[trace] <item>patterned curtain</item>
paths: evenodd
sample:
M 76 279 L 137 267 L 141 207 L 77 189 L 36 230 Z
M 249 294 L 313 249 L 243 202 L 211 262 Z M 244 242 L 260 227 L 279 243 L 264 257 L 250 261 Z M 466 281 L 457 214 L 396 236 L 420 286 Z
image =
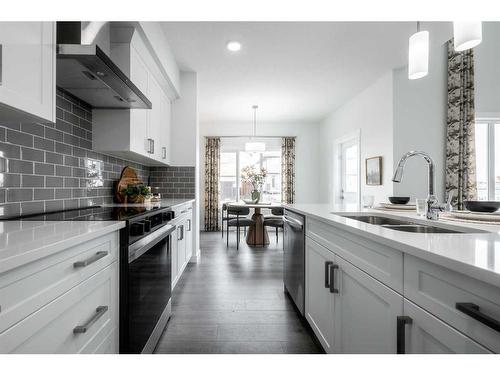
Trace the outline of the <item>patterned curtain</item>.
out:
M 219 178 L 220 156 L 220 138 L 206 138 L 205 157 L 205 211 L 204 218 L 206 231 L 219 231 Z
M 295 137 L 283 137 L 282 140 L 282 148 L 281 146 L 282 154 L 282 202 L 284 203 L 291 204 L 295 202 Z
M 447 86 L 448 96 L 446 151 L 446 193 L 455 195 L 451 204 L 459 210 L 464 209 L 464 201 L 477 198 L 476 182 L 475 137 L 474 75 L 474 57 L 472 49 L 462 52 L 455 52 L 453 39 L 448 42 L 448 82 Z

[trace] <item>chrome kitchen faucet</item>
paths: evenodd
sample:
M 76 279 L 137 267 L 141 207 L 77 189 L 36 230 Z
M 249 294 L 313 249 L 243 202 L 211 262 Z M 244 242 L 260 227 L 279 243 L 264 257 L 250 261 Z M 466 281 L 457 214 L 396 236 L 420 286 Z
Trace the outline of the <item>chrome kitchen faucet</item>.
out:
M 392 181 L 397 183 L 401 182 L 403 174 L 404 167 L 407 160 L 411 157 L 416 156 L 420 156 L 424 158 L 428 165 L 428 195 L 426 199 L 426 218 L 430 220 L 438 220 L 438 213 L 445 210 L 445 205 L 439 204 L 437 199 L 434 194 L 435 183 L 434 168 L 434 163 L 430 155 L 425 152 L 421 151 L 410 151 L 403 155 L 399 161 L 396 169 L 393 176 Z

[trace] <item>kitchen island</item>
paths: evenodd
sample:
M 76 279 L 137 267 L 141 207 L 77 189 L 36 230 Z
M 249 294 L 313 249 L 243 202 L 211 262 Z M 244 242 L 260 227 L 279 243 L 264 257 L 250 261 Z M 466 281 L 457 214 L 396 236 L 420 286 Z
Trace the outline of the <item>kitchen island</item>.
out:
M 462 224 L 422 219 L 414 213 L 391 213 L 374 210 L 345 210 L 325 204 L 297 204 L 284 206 L 288 210 L 304 215 L 306 219 L 305 277 L 306 317 L 326 351 L 332 353 L 477 353 L 500 352 L 500 236 L 498 227 L 489 225 Z M 368 215 L 409 221 L 456 231 L 461 233 L 409 233 L 367 223 L 347 217 Z

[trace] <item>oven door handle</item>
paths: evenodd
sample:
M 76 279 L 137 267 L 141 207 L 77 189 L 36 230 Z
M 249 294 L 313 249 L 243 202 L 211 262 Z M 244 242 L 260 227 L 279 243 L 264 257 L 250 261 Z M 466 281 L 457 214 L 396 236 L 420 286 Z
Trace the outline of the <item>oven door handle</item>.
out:
M 165 226 L 142 238 L 133 244 L 129 247 L 128 262 L 131 263 L 142 255 L 158 243 L 167 237 L 171 235 L 172 232 L 176 230 L 176 226 L 170 225 L 165 225 Z

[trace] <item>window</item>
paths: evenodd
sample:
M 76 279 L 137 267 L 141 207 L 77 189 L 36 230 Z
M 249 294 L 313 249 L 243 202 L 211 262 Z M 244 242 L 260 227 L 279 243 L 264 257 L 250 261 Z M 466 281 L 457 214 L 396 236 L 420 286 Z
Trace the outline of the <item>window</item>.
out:
M 500 119 L 478 119 L 475 126 L 476 134 L 475 133 L 476 168 L 476 175 L 478 198 L 480 200 L 500 200 Z
M 222 203 L 230 201 L 234 201 L 237 195 L 238 191 L 237 164 L 237 152 L 221 152 L 220 159 L 220 174 L 219 178 L 220 188 L 220 200 Z
M 247 166 L 253 166 L 257 171 L 264 167 L 267 171 L 267 175 L 262 188 L 261 201 L 266 202 L 272 202 L 281 203 L 281 151 L 276 151 L 254 152 L 250 153 L 245 151 L 240 151 L 240 171 Z M 240 194 L 247 195 L 251 192 L 242 190 Z
M 267 171 L 267 176 L 262 188 L 261 201 L 266 202 L 281 202 L 281 138 L 266 139 L 266 151 L 262 152 L 248 152 L 244 151 L 244 144 L 248 139 L 230 138 L 222 138 L 220 168 L 220 202 L 237 201 L 250 195 L 251 189 L 241 184 L 241 172 L 244 167 L 249 166 L 253 166 L 257 171 L 264 167 Z

